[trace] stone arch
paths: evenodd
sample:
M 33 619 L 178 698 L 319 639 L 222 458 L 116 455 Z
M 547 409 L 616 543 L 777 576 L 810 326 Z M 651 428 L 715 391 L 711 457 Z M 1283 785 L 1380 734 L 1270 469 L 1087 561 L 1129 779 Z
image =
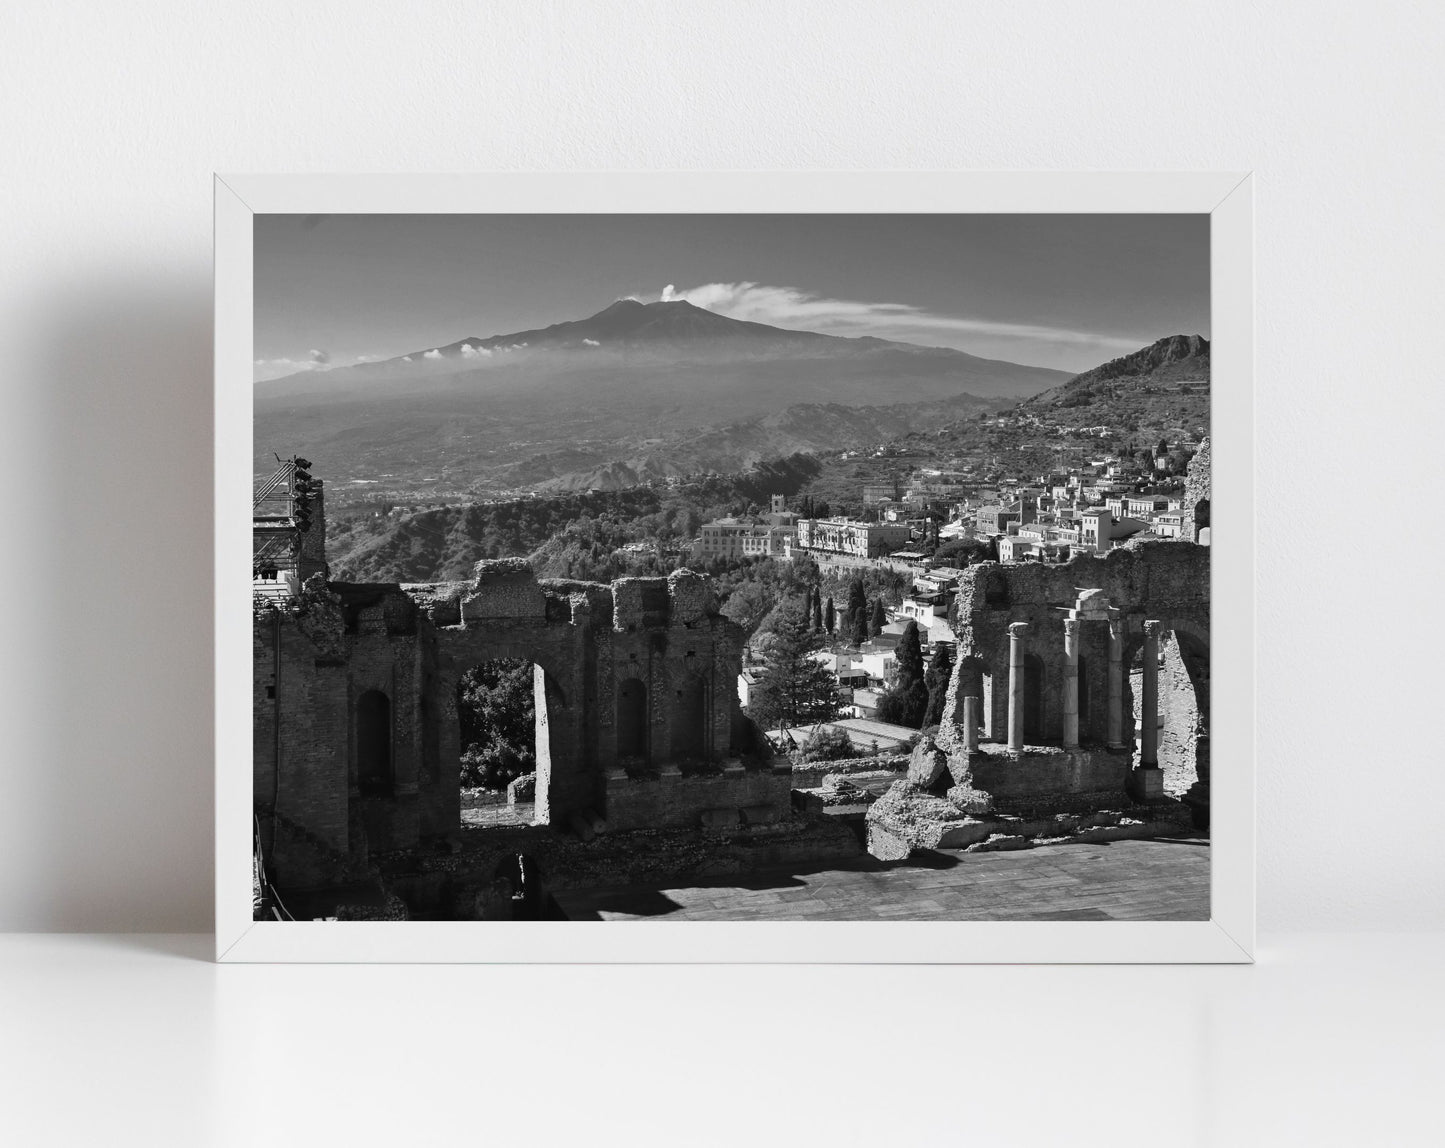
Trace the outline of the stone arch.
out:
M 354 725 L 358 788 L 363 797 L 392 798 L 395 794 L 395 780 L 391 702 L 386 693 L 378 689 L 369 689 L 362 692 L 356 699 Z
M 636 676 L 622 679 L 616 687 L 616 733 L 617 755 L 620 762 L 650 763 L 649 711 L 647 685 Z

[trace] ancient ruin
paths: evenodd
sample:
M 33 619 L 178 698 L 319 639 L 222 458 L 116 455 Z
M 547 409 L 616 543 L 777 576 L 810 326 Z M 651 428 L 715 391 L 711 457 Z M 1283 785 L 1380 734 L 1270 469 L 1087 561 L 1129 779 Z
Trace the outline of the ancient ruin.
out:
M 1208 824 L 1209 606 L 1209 550 L 1193 543 L 1147 541 L 1059 565 L 985 563 L 970 568 L 958 589 L 958 653 L 940 730 L 916 749 L 908 780 L 899 783 L 868 811 L 870 849 L 879 857 L 899 857 L 919 848 L 979 846 L 993 840 L 1001 847 L 1080 834 L 1146 835 L 1176 826 Z M 1161 714 L 1172 737 L 1160 738 Z
M 965 571 L 957 591 L 957 652 L 940 725 L 907 755 L 795 766 L 779 757 L 738 703 L 743 631 L 718 611 L 710 580 L 689 570 L 602 583 L 538 579 L 522 558 L 482 561 L 466 581 L 414 584 L 332 582 L 326 566 L 323 490 L 299 461 L 285 465 L 257 495 L 254 551 L 253 786 L 257 855 L 269 886 L 306 900 L 307 913 L 423 918 L 547 916 L 555 908 L 546 882 L 574 888 L 656 877 L 751 872 L 777 864 L 848 862 L 867 850 L 879 861 L 896 863 L 935 849 L 986 851 L 1056 841 L 1168 835 L 1208 825 L 1209 549 L 1191 542 L 1143 541 L 1062 564 L 978 564 Z M 507 786 L 508 812 L 479 819 L 463 799 L 459 685 L 469 670 L 498 658 L 531 665 L 535 771 Z
M 317 568 L 291 594 L 258 592 L 254 628 L 254 800 L 260 843 L 275 882 L 291 889 L 336 886 L 361 877 L 381 854 L 454 852 L 461 834 L 458 680 L 469 667 L 496 657 L 533 662 L 537 761 L 532 824 L 521 829 L 523 839 L 558 834 L 577 840 L 628 829 L 740 828 L 772 824 L 789 816 L 791 787 L 787 761 L 775 769 L 766 741 L 741 711 L 735 686 L 741 655 L 740 628 L 717 612 L 709 580 L 684 569 L 663 578 L 624 578 L 610 584 L 537 580 L 523 559 L 480 561 L 470 582 L 424 584 L 350 584 L 331 581 Z M 298 560 L 325 551 L 318 482 L 310 530 L 294 549 Z

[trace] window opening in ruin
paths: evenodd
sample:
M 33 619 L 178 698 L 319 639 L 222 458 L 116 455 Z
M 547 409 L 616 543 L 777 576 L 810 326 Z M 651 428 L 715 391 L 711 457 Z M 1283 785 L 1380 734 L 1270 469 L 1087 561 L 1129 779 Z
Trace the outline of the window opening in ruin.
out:
M 482 828 L 546 822 L 548 815 L 547 789 L 550 779 L 549 712 L 545 671 L 529 660 L 513 658 L 493 658 L 472 667 L 460 677 L 457 692 L 460 758 L 461 820 L 463 828 Z
M 394 796 L 394 778 L 392 764 L 392 728 L 389 698 L 380 690 L 368 690 L 361 694 L 356 704 L 356 734 L 358 785 L 363 796 L 388 798 Z
M 624 764 L 647 765 L 649 757 L 647 730 L 647 690 L 643 682 L 636 678 L 627 678 L 617 687 L 616 708 L 617 752 L 620 761 Z
M 1081 743 L 1088 744 L 1098 740 L 1092 710 L 1092 693 L 1090 683 L 1090 659 L 1085 655 L 1081 654 L 1078 659 L 1077 674 L 1078 689 L 1077 698 L 1079 735 Z

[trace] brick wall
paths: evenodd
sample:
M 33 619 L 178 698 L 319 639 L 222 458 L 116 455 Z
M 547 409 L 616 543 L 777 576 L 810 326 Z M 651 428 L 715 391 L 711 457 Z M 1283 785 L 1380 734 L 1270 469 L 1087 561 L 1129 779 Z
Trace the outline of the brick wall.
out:
M 632 677 L 646 685 L 645 742 L 638 766 L 648 770 L 683 760 L 697 772 L 735 760 L 754 745 L 734 687 L 741 663 L 742 635 L 738 626 L 717 613 L 710 580 L 684 570 L 665 578 L 619 580 L 610 586 L 559 580 L 538 582 L 520 559 L 479 563 L 472 582 L 413 585 L 328 583 L 318 575 L 290 609 L 258 611 L 253 643 L 254 793 L 258 813 L 275 814 L 351 858 L 456 837 L 460 830 L 460 740 L 456 687 L 467 669 L 494 658 L 517 658 L 534 663 L 539 747 L 537 818 L 564 827 L 574 813 L 590 811 L 612 818 L 607 774 L 619 767 L 617 686 Z M 708 804 L 788 808 L 787 778 L 778 786 L 765 769 L 722 781 L 699 779 L 663 796 L 629 792 L 622 797 L 625 820 L 644 825 L 653 816 L 675 825 Z M 357 700 L 374 689 L 389 699 L 392 793 L 363 797 L 357 785 Z

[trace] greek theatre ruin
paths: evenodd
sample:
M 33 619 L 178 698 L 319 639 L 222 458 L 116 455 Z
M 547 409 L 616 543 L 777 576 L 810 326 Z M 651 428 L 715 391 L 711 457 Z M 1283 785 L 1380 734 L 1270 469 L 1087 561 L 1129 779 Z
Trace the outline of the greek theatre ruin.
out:
M 959 587 L 957 656 L 940 728 L 915 751 L 908 780 L 896 784 L 868 813 L 870 851 L 884 859 L 897 859 L 923 847 L 1015 847 L 1033 840 L 1143 835 L 1208 824 L 1209 549 L 1189 542 L 1148 541 L 1059 565 L 986 563 L 970 568 Z
M 357 584 L 329 581 L 324 568 L 320 483 L 311 483 L 311 528 L 293 544 L 290 563 L 271 546 L 264 569 L 258 565 L 253 650 L 254 746 L 253 789 L 259 843 L 278 882 L 294 888 L 331 886 L 362 873 L 375 856 L 408 851 L 429 855 L 455 850 L 462 833 L 458 683 L 468 669 L 495 658 L 533 662 L 536 775 L 533 823 L 509 838 L 511 848 L 529 848 L 548 835 L 587 840 L 601 830 L 766 826 L 788 817 L 791 779 L 786 761 L 774 766 L 766 740 L 740 710 L 736 687 L 743 636 L 738 626 L 718 613 L 709 579 L 686 570 L 655 578 L 623 578 L 610 584 L 538 579 L 520 558 L 479 562 L 470 581 L 426 584 Z

